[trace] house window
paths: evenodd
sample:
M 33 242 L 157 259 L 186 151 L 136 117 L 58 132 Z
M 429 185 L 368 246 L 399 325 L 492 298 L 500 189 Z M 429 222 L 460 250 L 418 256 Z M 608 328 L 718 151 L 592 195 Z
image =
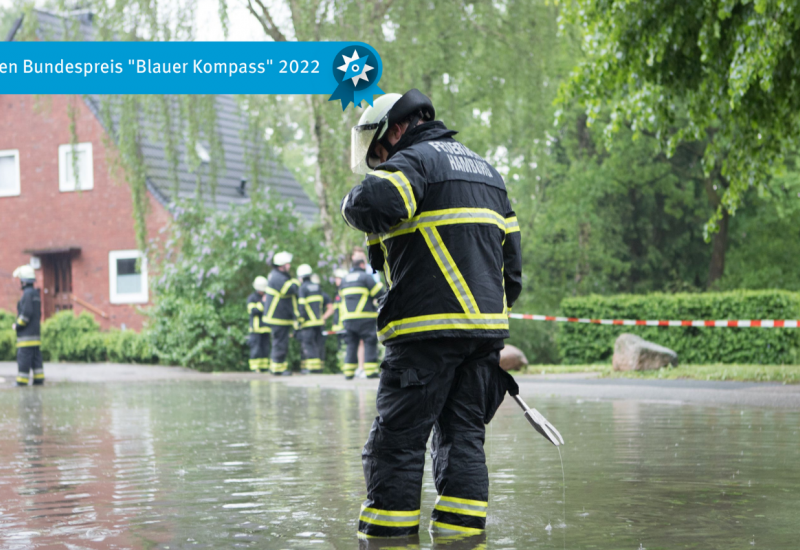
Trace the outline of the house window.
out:
M 20 195 L 20 179 L 19 154 L 19 150 L 4 150 L 0 152 L 0 197 L 5 196 L 16 196 Z
M 63 192 L 68 192 L 80 190 L 88 190 L 93 189 L 93 166 L 92 143 L 80 143 L 76 145 L 59 145 L 59 189 Z M 77 178 L 75 171 L 77 166 Z
M 113 251 L 109 253 L 110 299 L 111 304 L 142 304 L 148 302 L 147 259 L 137 250 L 126 250 L 124 251 Z

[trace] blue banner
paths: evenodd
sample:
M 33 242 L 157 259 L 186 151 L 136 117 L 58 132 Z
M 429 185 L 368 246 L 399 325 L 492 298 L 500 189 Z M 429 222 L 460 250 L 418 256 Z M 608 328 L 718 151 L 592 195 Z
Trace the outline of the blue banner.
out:
M 382 62 L 376 50 L 367 44 L 358 42 L 8 42 L 0 44 L 0 94 L 325 94 L 342 101 L 344 109 L 351 101 L 358 105 L 363 99 L 372 104 L 372 96 L 383 93 L 377 85 L 382 73 Z

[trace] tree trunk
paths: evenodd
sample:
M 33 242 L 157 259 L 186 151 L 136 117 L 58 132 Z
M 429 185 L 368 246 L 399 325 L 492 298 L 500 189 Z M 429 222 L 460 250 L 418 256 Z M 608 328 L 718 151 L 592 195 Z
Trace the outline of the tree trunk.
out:
M 326 244 L 329 249 L 334 249 L 334 238 L 333 221 L 331 213 L 328 207 L 328 191 L 329 187 L 323 179 L 321 167 L 320 156 L 322 142 L 325 138 L 323 128 L 325 123 L 321 112 L 318 98 L 307 94 L 306 98 L 309 110 L 311 126 L 311 134 L 317 160 L 315 164 L 314 185 L 314 189 L 318 199 L 318 204 L 320 211 L 320 220 L 325 238 Z
M 730 215 L 727 210 L 723 208 L 722 213 L 722 218 L 718 221 L 719 230 L 712 235 L 712 250 L 707 287 L 711 288 L 715 282 L 719 280 L 724 274 L 725 259 L 728 242 L 728 228 Z

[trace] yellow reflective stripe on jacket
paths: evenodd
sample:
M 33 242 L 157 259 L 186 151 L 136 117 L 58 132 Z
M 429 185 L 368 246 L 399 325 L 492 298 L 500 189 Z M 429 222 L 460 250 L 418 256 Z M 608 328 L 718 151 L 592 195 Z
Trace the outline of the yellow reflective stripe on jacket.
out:
M 251 332 L 254 333 L 264 334 L 265 333 L 271 333 L 271 330 L 269 326 L 261 324 L 261 319 L 258 317 L 254 317 L 253 322 L 251 328 Z
M 390 266 L 388 258 L 389 258 L 389 254 L 384 242 L 379 239 L 380 246 L 384 257 L 384 275 L 386 279 L 388 285 L 391 290 L 392 285 L 393 285 Z
M 258 309 L 258 310 L 263 312 L 264 311 L 264 307 L 262 302 L 251 302 L 246 305 L 248 306 L 247 307 L 248 313 L 252 313 L 253 308 L 254 309 Z
M 474 297 L 456 264 L 443 242 L 440 235 L 436 229 L 432 227 L 424 227 L 421 231 L 431 252 L 465 313 L 472 314 L 476 314 L 480 312 Z
M 21 326 L 25 326 L 27 325 L 27 321 L 25 317 L 20 315 L 17 319 L 16 322 L 17 325 Z
M 285 298 L 287 294 L 292 285 L 295 284 L 300 285 L 299 281 L 295 279 L 289 279 L 284 284 L 280 291 L 280 295 Z
M 520 230 L 519 224 L 516 216 L 505 219 L 506 229 L 507 234 L 515 232 L 519 232 Z
M 378 312 L 365 312 L 364 309 L 370 296 L 370 289 L 363 287 L 349 287 L 340 290 L 339 294 L 343 297 L 351 295 L 362 295 L 354 311 L 349 311 L 346 304 L 346 300 L 342 299 L 339 312 L 340 321 L 357 319 L 374 318 L 378 316 Z M 375 288 L 380 284 L 382 288 L 382 283 L 376 283 Z
M 422 227 L 438 227 L 449 225 L 474 223 L 475 224 L 487 224 L 494 225 L 505 232 L 507 231 L 506 218 L 491 209 L 479 208 L 453 208 L 425 212 L 393 227 L 387 234 L 367 234 L 367 244 L 373 245 L 395 237 L 413 232 Z M 515 218 L 509 218 L 510 223 L 518 228 L 518 223 Z
M 42 345 L 40 340 L 21 340 L 23 341 L 18 340 L 16 344 L 17 349 L 18 348 L 23 347 L 33 347 Z
M 454 313 L 450 314 L 439 314 L 420 316 L 397 320 L 388 324 L 377 333 L 381 342 L 401 335 L 421 332 L 441 330 L 508 330 L 508 316 L 504 314 L 471 314 Z
M 384 288 L 384 287 L 383 283 L 379 282 L 378 281 L 369 292 L 370 297 L 373 297 Z
M 378 171 L 373 171 L 368 174 L 389 180 L 397 189 L 405 205 L 408 215 L 406 219 L 410 219 L 415 215 L 417 207 L 416 200 L 414 196 L 413 189 L 405 175 L 400 171 L 396 172 Z
M 420 510 L 410 511 L 394 511 L 384 510 L 362 506 L 362 508 L 359 520 L 371 524 L 380 526 L 401 528 L 402 527 L 413 527 L 419 525 Z

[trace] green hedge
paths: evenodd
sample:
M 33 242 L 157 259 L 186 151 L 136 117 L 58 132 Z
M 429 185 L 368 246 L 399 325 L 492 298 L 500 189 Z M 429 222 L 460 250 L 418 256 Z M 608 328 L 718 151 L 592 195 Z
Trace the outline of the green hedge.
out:
M 107 332 L 101 332 L 99 326 L 91 315 L 85 312 L 77 316 L 70 311 L 61 311 L 42 324 L 42 358 L 47 361 L 99 362 L 142 363 L 157 363 L 158 359 L 150 342 L 147 334 L 113 329 Z M 15 319 L 0 309 L 0 360 L 16 360 L 16 336 L 9 326 Z
M 559 325 L 557 340 L 563 364 L 581 364 L 607 362 L 612 359 L 615 339 L 623 332 L 629 332 L 674 350 L 679 354 L 679 361 L 684 364 L 730 363 L 747 364 L 798 364 L 800 348 L 800 329 L 661 327 L 631 327 L 570 323 Z M 800 319 L 800 294 L 786 291 L 738 291 L 719 293 L 592 296 L 563 299 L 561 305 L 561 314 L 570 317 L 659 320 Z

